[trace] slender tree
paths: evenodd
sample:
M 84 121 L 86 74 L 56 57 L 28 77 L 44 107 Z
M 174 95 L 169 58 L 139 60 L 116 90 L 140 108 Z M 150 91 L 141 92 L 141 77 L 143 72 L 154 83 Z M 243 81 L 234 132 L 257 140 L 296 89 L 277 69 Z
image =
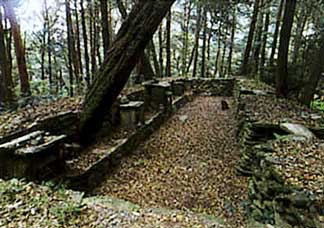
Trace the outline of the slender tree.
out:
M 170 77 L 171 75 L 171 10 L 170 11 L 167 15 L 166 26 L 166 71 L 165 73 L 166 77 Z
M 108 10 L 107 1 L 105 0 L 100 0 L 100 4 L 101 20 L 102 35 L 103 45 L 104 56 L 106 59 L 107 55 L 108 49 L 110 45 L 109 25 L 108 20 Z
M 252 17 L 251 19 L 249 32 L 245 50 L 242 63 L 241 70 L 241 74 L 244 75 L 248 74 L 249 72 L 249 68 L 248 70 L 249 65 L 250 53 L 251 53 L 252 45 L 254 37 L 256 26 L 257 21 L 259 13 L 260 4 L 260 0 L 255 0 L 254 4 Z
M 288 86 L 287 82 L 288 74 L 288 56 L 291 33 L 294 17 L 296 5 L 296 0 L 286 0 L 285 10 L 284 13 L 283 22 L 280 34 L 280 39 L 277 68 L 276 81 L 276 95 L 279 97 L 286 97 L 288 94 Z
M 0 64 L 0 105 L 9 106 L 10 106 L 12 102 L 14 97 L 13 88 L 13 83 L 11 74 L 8 63 L 8 58 L 6 50 L 5 37 L 4 31 L 2 23 L 2 16 L 0 11 Z
M 26 96 L 30 95 L 30 89 L 29 78 L 27 70 L 26 61 L 25 50 L 21 36 L 20 31 L 19 25 L 17 21 L 14 9 L 12 3 L 13 2 L 9 0 L 5 0 L 2 2 L 5 10 L 6 17 L 9 19 L 11 26 L 15 49 L 16 56 L 19 74 L 20 77 L 21 91 L 22 96 Z
M 285 0 L 280 0 L 280 4 L 278 9 L 276 21 L 275 30 L 274 32 L 272 45 L 270 57 L 270 66 L 273 66 L 274 62 L 274 57 L 276 52 L 278 39 L 280 29 L 281 21 L 281 20 L 283 16 L 283 9 L 285 4 Z
M 85 79 L 88 88 L 90 85 L 90 77 L 91 79 L 90 72 L 90 62 L 88 46 L 88 36 L 86 22 L 84 4 L 83 6 L 83 1 L 80 1 L 80 5 L 81 21 L 82 26 L 83 44 L 84 49 L 83 51 L 84 55 L 85 69 L 86 70 Z

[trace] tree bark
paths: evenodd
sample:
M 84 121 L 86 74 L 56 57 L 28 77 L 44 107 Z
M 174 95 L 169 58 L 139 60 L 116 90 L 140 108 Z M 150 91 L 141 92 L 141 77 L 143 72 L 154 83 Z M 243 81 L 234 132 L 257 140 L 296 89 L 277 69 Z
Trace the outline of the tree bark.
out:
M 108 15 L 108 11 L 107 0 L 100 0 L 101 21 L 102 33 L 103 46 L 104 54 L 104 58 L 108 57 L 107 56 L 107 53 L 110 45 L 109 38 L 109 32 Z
M 160 67 L 161 73 L 162 71 L 161 77 L 163 77 L 164 69 L 164 65 L 163 56 L 164 52 L 163 43 L 163 28 L 162 23 L 159 27 L 158 35 L 159 47 L 159 61 Z
M 134 8 L 127 19 L 122 25 L 113 44 L 108 53 L 109 58 L 104 61 L 99 70 L 91 87 L 86 96 L 83 106 L 83 111 L 81 115 L 80 127 L 81 133 L 81 142 L 87 142 L 91 141 L 93 134 L 99 129 L 108 110 L 111 108 L 117 97 L 125 85 L 129 77 L 139 58 L 141 53 L 152 38 L 154 33 L 164 17 L 170 9 L 175 0 L 154 0 L 139 4 L 135 4 Z
M 244 75 L 248 74 L 249 72 L 249 63 L 250 55 L 252 47 L 256 25 L 259 12 L 259 6 L 260 0 L 255 0 L 253 11 L 252 19 L 251 20 L 249 32 L 245 50 L 242 63 L 241 70 L 241 74 Z
M 76 45 L 76 55 L 78 63 L 79 70 L 79 76 L 81 82 L 83 79 L 83 66 L 82 61 L 81 48 L 80 31 L 80 26 L 79 17 L 78 6 L 77 1 L 79 0 L 75 0 L 74 4 L 75 8 L 75 23 L 76 31 L 74 34 Z
M 273 66 L 274 62 L 274 58 L 276 51 L 277 47 L 278 37 L 280 29 L 281 19 L 282 19 L 283 9 L 285 2 L 285 0 L 281 0 L 280 3 L 277 15 L 275 29 L 273 39 L 271 51 L 269 65 L 272 66 Z
M 20 78 L 21 88 L 21 92 L 22 96 L 29 96 L 30 94 L 30 89 L 29 78 L 27 70 L 25 53 L 25 49 L 23 43 L 20 32 L 20 30 L 13 7 L 11 3 L 11 1 L 7 0 L 3 2 L 3 4 L 6 15 L 10 22 L 12 30 L 12 34 L 13 36 L 15 49 L 18 68 Z
M 311 102 L 313 99 L 314 94 L 316 90 L 317 85 L 321 77 L 323 71 L 324 61 L 324 33 L 322 30 L 321 38 L 320 47 L 315 58 L 313 59 L 313 63 L 310 76 L 307 82 L 302 90 L 299 98 L 300 102 L 306 105 L 306 106 L 310 106 Z
M 53 80 L 52 75 L 52 61 L 51 40 L 50 22 L 49 21 L 49 10 L 47 6 L 47 1 L 45 0 L 44 5 L 45 3 L 45 18 L 46 18 L 45 22 L 47 33 L 47 49 L 48 67 L 48 74 L 49 86 L 50 92 L 52 89 Z
M 288 86 L 287 82 L 288 74 L 288 56 L 291 33 L 296 5 L 296 0 L 286 0 L 285 10 L 283 20 L 283 22 L 280 34 L 280 41 L 279 48 L 277 69 L 276 80 L 276 95 L 279 97 L 286 97 L 288 94 Z
M 168 13 L 167 17 L 166 28 L 166 71 L 165 73 L 166 77 L 170 77 L 171 75 L 171 9 Z
M 253 70 L 253 74 L 257 75 L 259 70 L 259 61 L 261 49 L 261 45 L 263 29 L 263 22 L 264 16 L 263 9 L 261 9 L 261 11 L 259 14 L 257 25 L 256 35 L 254 43 L 254 48 L 253 59 L 254 63 L 252 68 Z M 263 0 L 260 0 L 260 5 L 263 5 Z
M 235 4 L 231 7 L 233 7 L 232 17 L 231 32 L 230 44 L 229 48 L 228 63 L 228 75 L 230 76 L 232 72 L 232 63 L 233 53 L 235 42 L 236 23 L 236 6 Z
M 138 71 L 138 75 L 144 75 L 144 80 L 150 80 L 154 78 L 155 73 L 154 73 L 152 65 L 151 66 L 149 55 L 150 57 L 150 49 L 147 54 L 143 49 L 143 52 L 139 60 L 138 67 L 137 65 Z M 122 2 L 117 0 L 117 2 L 118 8 L 122 16 L 123 21 L 126 20 L 127 16 L 127 12 L 125 7 Z M 154 47 L 153 39 L 150 43 L 149 48 L 152 43 L 152 47 Z M 139 84 L 142 81 L 138 81 Z M 161 74 L 159 73 L 161 72 L 157 73 L 156 74 Z M 155 53 L 155 57 L 156 57 L 156 53 Z M 154 53 L 155 51 L 155 49 L 154 48 Z
M 73 77 L 73 51 L 74 47 L 73 42 L 73 35 L 71 25 L 72 22 L 71 19 L 70 5 L 69 0 L 65 0 L 66 14 L 67 32 L 68 51 L 68 60 L 69 78 L 69 92 L 71 97 L 74 96 L 74 90 L 73 86 L 74 82 Z
M 264 74 L 266 59 L 267 47 L 268 33 L 270 21 L 270 6 L 267 6 L 265 18 L 264 28 L 262 42 L 261 53 L 260 70 L 260 77 L 262 78 Z
M 80 1 L 80 7 L 81 17 L 82 29 L 83 39 L 84 51 L 85 69 L 86 71 L 85 80 L 88 88 L 90 85 L 90 61 L 88 47 L 88 37 L 86 23 L 84 6 L 83 5 L 83 1 Z
M 6 48 L 5 40 L 5 36 L 2 23 L 2 16 L 0 12 L 0 65 L 0 104 L 2 104 L 5 106 L 10 106 L 13 100 L 14 96 L 13 87 L 13 83 L 11 74 L 8 63 L 8 58 Z
M 208 26 L 207 19 L 207 8 L 205 5 L 204 9 L 203 18 L 203 41 L 202 52 L 201 69 L 200 76 L 201 78 L 206 77 L 206 56 L 207 38 L 207 30 Z
M 195 39 L 194 50 L 193 54 L 194 52 L 193 58 L 194 56 L 193 62 L 194 60 L 193 66 L 193 70 L 192 77 L 196 77 L 197 71 L 198 60 L 199 50 L 198 52 L 199 48 L 200 33 L 201 27 L 201 8 L 202 8 L 200 3 L 198 3 L 197 10 L 197 17 L 196 24 Z
M 220 22 L 219 22 L 217 42 L 217 52 L 215 60 L 215 66 L 214 73 L 214 77 L 217 77 L 217 75 L 219 68 L 219 60 L 221 52 L 221 40 L 222 34 L 220 33 L 222 33 L 221 29 L 223 24 Z
M 302 5 L 300 10 L 300 14 L 299 17 L 297 21 L 296 32 L 294 40 L 294 47 L 292 55 L 292 64 L 295 65 L 298 61 L 298 57 L 300 48 L 302 44 L 303 36 L 303 32 L 305 28 L 306 23 L 309 15 L 305 8 L 307 8 L 303 5 Z

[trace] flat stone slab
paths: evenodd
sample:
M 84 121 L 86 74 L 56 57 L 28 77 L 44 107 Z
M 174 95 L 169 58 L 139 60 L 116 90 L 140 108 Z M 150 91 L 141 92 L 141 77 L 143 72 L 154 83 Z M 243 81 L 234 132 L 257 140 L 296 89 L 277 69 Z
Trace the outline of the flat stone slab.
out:
M 24 146 L 31 140 L 36 138 L 40 136 L 45 132 L 42 131 L 37 131 L 33 132 L 18 138 L 4 144 L 0 145 L 0 152 L 13 151 L 19 148 Z
M 316 137 L 309 129 L 304 126 L 300 124 L 288 123 L 282 123 L 281 125 L 280 123 L 280 128 L 288 133 L 290 133 L 296 135 L 305 137 L 308 140 L 310 140 Z
M 135 108 L 139 108 L 145 103 L 141 101 L 130 101 L 130 102 L 123 104 L 120 105 L 120 108 L 130 109 Z

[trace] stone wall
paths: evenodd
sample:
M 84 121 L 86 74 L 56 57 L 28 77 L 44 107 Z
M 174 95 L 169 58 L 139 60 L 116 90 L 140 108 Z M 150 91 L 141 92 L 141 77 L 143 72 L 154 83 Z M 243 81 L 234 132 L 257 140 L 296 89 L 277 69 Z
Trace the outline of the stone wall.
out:
M 282 227 L 286 228 L 293 227 L 323 227 L 319 218 L 324 215 L 323 197 L 319 196 L 299 187 L 286 183 L 281 175 L 277 171 L 274 164 L 279 161 L 272 160 L 270 155 L 274 152 L 274 148 L 270 146 L 269 142 L 274 139 L 274 135 L 285 135 L 278 125 L 259 122 L 253 122 L 250 117 L 252 113 L 246 111 L 244 102 L 242 98 L 241 90 L 242 86 L 237 86 L 234 93 L 238 107 L 237 113 L 240 120 L 240 129 L 237 134 L 241 147 L 242 152 L 240 161 L 237 164 L 237 170 L 239 174 L 249 177 L 249 198 L 251 205 L 251 210 L 250 215 L 253 219 L 263 223 L 275 225 L 275 227 Z M 250 96 L 260 96 L 251 91 Z

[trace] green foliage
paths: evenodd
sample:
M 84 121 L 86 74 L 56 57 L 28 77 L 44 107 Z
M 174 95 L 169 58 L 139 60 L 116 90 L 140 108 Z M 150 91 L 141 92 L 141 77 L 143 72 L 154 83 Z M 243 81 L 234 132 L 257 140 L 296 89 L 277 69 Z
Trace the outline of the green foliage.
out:
M 324 101 L 318 99 L 314 100 L 311 104 L 311 109 L 314 110 L 318 110 L 322 112 L 324 112 Z
M 276 133 L 274 133 L 274 136 L 276 140 L 282 141 L 286 142 L 284 141 L 289 141 L 289 139 L 287 135 L 280 135 Z

